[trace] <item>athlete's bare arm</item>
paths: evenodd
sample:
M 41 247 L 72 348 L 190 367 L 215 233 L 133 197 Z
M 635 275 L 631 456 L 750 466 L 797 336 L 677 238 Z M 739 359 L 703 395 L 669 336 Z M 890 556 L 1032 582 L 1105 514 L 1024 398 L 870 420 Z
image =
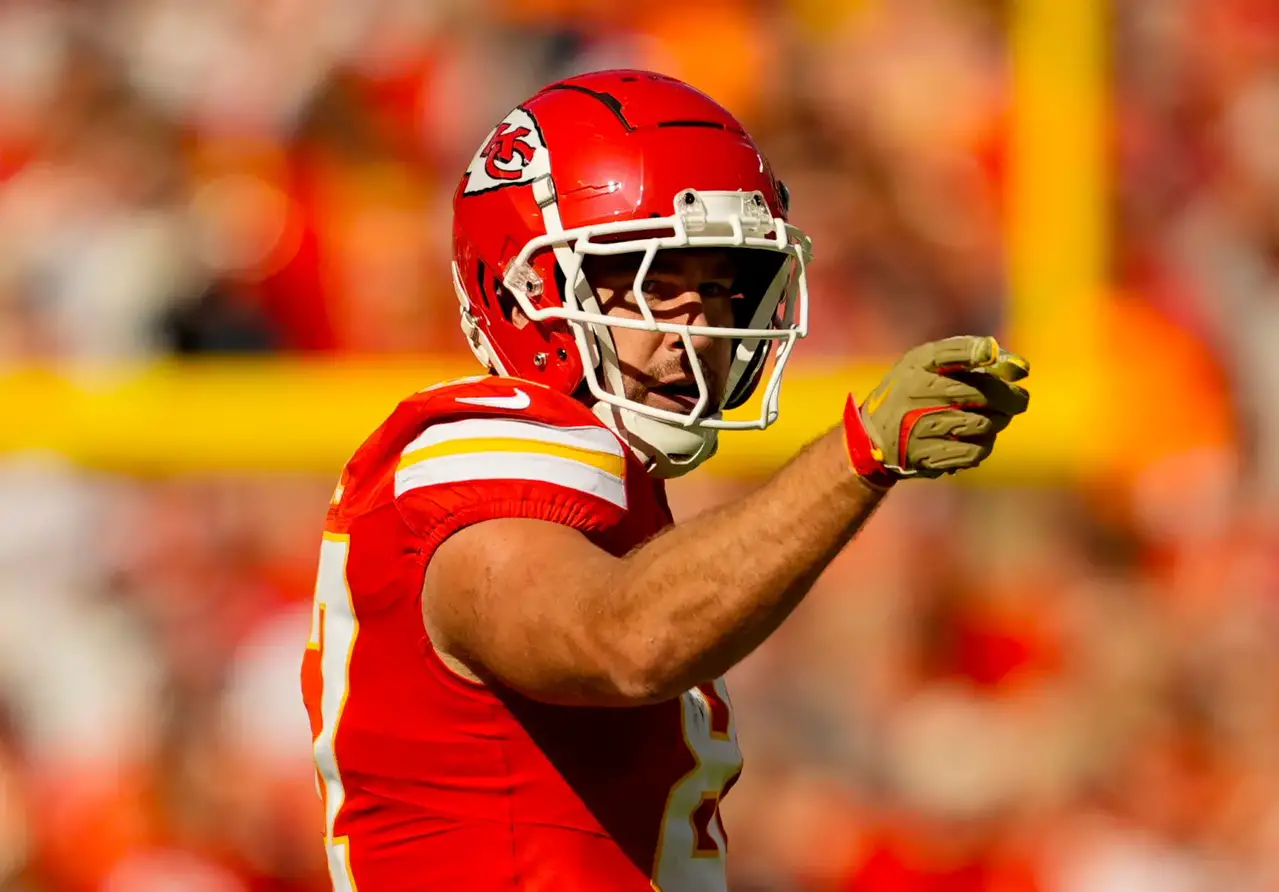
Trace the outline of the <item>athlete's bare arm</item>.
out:
M 850 467 L 842 430 L 837 428 L 811 445 L 759 490 L 740 500 L 672 527 L 622 559 L 610 556 L 577 531 L 555 523 L 526 519 L 498 519 L 468 527 L 449 538 L 430 561 L 423 594 L 423 615 L 435 646 L 481 676 L 490 675 L 535 699 L 576 705 L 631 705 L 668 699 L 703 681 L 718 677 L 765 640 L 800 602 L 822 570 L 865 522 L 883 495 L 862 482 Z
M 884 495 L 855 472 L 848 444 L 859 441 L 840 425 L 809 446 L 754 494 L 671 528 L 623 558 L 613 558 L 575 530 L 552 523 L 525 519 L 491 520 L 459 531 L 440 547 L 427 568 L 422 603 L 424 622 L 437 648 L 477 676 L 492 676 L 535 699 L 570 704 L 623 705 L 661 701 L 721 675 L 765 640 L 803 598 L 819 574 L 861 528 Z M 867 417 L 897 470 L 932 476 L 978 464 L 991 452 L 996 434 L 1027 407 L 1028 393 L 1012 382 L 1028 372 L 1024 360 L 1001 352 L 992 338 L 960 337 L 925 345 L 906 354 L 867 402 L 861 417 Z

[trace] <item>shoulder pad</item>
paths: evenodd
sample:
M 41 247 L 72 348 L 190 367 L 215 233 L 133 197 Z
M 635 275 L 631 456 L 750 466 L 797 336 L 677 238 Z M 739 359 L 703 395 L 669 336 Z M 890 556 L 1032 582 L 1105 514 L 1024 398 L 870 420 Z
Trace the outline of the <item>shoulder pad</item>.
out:
M 589 408 L 571 397 L 537 384 L 513 378 L 486 376 L 442 383 L 406 398 L 349 461 L 342 478 L 351 510 L 375 502 L 383 486 L 390 486 L 396 498 L 411 490 L 493 479 L 524 479 L 578 491 L 623 508 L 626 503 L 625 480 L 628 448 Z

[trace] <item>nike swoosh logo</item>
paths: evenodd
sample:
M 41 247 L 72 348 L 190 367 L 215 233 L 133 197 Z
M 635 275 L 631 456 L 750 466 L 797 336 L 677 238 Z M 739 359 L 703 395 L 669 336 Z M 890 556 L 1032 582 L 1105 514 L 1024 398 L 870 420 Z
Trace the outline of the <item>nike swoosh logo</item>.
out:
M 455 398 L 456 402 L 480 406 L 503 409 L 520 410 L 528 409 L 531 404 L 531 397 L 521 389 L 516 388 L 511 396 L 485 397 Z
M 867 415 L 873 415 L 882 405 L 893 388 L 894 382 L 889 382 L 880 393 L 873 395 L 866 403 L 864 407 Z

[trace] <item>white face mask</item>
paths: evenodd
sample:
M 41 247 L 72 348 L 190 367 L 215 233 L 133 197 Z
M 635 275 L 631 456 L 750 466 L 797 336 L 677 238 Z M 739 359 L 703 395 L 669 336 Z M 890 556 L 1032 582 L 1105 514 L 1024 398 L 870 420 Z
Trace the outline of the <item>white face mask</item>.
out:
M 764 429 L 778 418 L 782 375 L 796 341 L 808 332 L 808 298 L 806 267 L 811 255 L 811 241 L 797 228 L 772 215 L 760 193 L 680 191 L 675 197 L 671 217 L 620 221 L 563 230 L 550 178 L 534 181 L 534 195 L 543 212 L 548 234 L 531 239 L 507 267 L 503 282 L 530 321 L 565 320 L 572 327 L 585 371 L 585 383 L 596 403 L 595 413 L 628 441 L 659 477 L 673 477 L 688 472 L 714 453 L 719 429 Z M 783 261 L 743 327 L 696 325 L 657 321 L 644 297 L 642 286 L 658 250 L 719 247 L 775 251 Z M 689 356 L 694 358 L 693 337 L 729 338 L 736 346 L 722 397 L 716 400 L 699 361 L 690 363 L 700 396 L 688 412 L 657 408 L 627 397 L 611 331 L 615 327 L 679 335 Z M 581 269 L 584 255 L 642 254 L 632 287 L 641 319 L 607 316 Z M 537 308 L 533 301 L 545 287 L 529 262 L 536 252 L 551 249 L 565 281 L 563 306 Z M 721 413 L 742 403 L 755 387 L 772 343 L 777 342 L 776 358 L 765 385 L 759 416 L 727 421 Z

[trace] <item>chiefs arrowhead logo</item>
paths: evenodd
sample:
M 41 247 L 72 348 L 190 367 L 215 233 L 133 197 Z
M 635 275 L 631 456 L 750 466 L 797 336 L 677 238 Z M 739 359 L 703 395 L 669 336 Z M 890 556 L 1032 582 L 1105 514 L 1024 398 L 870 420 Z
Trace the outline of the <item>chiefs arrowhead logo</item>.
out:
M 511 185 L 526 184 L 550 172 L 549 155 L 537 123 L 525 109 L 517 108 L 509 114 L 488 136 L 468 167 L 464 193 L 472 194 Z
M 484 170 L 490 178 L 507 181 L 519 179 L 522 173 L 535 156 L 536 148 L 528 139 L 532 132 L 528 127 L 513 128 L 504 121 L 494 132 L 480 154 L 486 159 Z

